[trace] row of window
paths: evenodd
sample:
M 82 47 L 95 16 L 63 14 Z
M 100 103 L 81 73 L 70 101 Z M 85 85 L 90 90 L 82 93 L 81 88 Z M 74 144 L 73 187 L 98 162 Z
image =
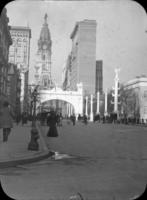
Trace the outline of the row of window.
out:
M 15 37 L 29 37 L 29 34 L 27 33 L 14 31 L 12 30 L 10 30 L 12 36 Z

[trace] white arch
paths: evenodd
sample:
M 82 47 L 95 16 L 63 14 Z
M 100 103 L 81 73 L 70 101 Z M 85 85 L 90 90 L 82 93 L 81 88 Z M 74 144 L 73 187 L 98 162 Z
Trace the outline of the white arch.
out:
M 78 114 L 83 114 L 83 90 L 82 83 L 78 84 L 77 85 L 77 89 L 79 90 L 75 91 L 65 91 L 60 88 L 56 88 L 58 87 L 51 89 L 53 90 L 41 90 L 39 91 L 40 97 L 40 102 L 41 104 L 47 101 L 56 99 L 57 100 L 61 100 L 69 103 L 73 106 L 75 111 L 75 115 L 78 116 Z

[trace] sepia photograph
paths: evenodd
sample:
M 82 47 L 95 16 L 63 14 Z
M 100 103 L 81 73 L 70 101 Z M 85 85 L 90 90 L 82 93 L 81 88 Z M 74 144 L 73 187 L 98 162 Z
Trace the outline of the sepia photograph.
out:
M 11 199 L 22 200 L 136 200 L 143 195 L 147 186 L 147 54 L 147 13 L 143 6 L 136 1 L 126 0 L 99 0 L 95 1 L 61 0 L 19 0 L 7 3 L 0 12 L 0 184 L 5 195 Z

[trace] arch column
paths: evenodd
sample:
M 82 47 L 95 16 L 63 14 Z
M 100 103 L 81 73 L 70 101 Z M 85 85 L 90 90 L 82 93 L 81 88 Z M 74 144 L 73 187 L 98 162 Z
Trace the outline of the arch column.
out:
M 100 112 L 99 110 L 100 104 L 100 94 L 98 90 L 97 95 L 97 114 L 101 113 Z
M 109 113 L 107 113 L 107 90 L 106 88 L 105 95 L 105 114 L 104 112 L 105 116 Z
M 70 117 L 72 114 L 72 107 L 70 103 L 69 105 L 69 109 Z
M 67 115 L 69 118 L 69 103 L 67 103 Z
M 85 115 L 88 116 L 88 96 L 86 96 L 86 104 L 85 111 Z
M 91 107 L 90 112 L 90 121 L 93 121 L 93 95 L 91 93 L 91 102 L 90 102 L 91 104 L 90 109 Z

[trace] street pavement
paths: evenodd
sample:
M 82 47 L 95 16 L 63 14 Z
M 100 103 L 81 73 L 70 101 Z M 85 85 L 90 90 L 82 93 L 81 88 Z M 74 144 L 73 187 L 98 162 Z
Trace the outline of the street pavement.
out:
M 41 136 L 38 141 L 39 145 L 39 150 L 37 151 L 32 151 L 28 150 L 28 145 L 30 141 L 31 137 L 31 122 L 26 123 L 28 124 L 22 126 L 21 124 L 17 125 L 14 122 L 14 127 L 13 127 L 11 132 L 8 138 L 8 140 L 7 142 L 3 142 L 3 133 L 1 128 L 0 131 L 0 168 L 4 167 L 14 166 L 21 163 L 21 164 L 36 161 L 34 160 L 38 160 L 45 156 L 49 152 L 48 150 L 42 141 L 42 135 L 39 136 Z
M 128 200 L 132 197 L 143 193 L 147 180 L 147 131 L 147 127 L 115 124 L 109 124 L 89 123 L 87 126 L 81 123 L 76 123 L 76 125 L 68 124 L 64 122 L 62 127 L 58 127 L 59 138 L 46 138 L 48 127 L 41 127 L 41 132 L 49 149 L 59 153 L 59 155 L 38 162 L 0 170 L 0 175 L 3 188 L 6 193 L 11 197 L 20 200 L 68 200 L 78 192 L 84 197 L 84 200 Z

